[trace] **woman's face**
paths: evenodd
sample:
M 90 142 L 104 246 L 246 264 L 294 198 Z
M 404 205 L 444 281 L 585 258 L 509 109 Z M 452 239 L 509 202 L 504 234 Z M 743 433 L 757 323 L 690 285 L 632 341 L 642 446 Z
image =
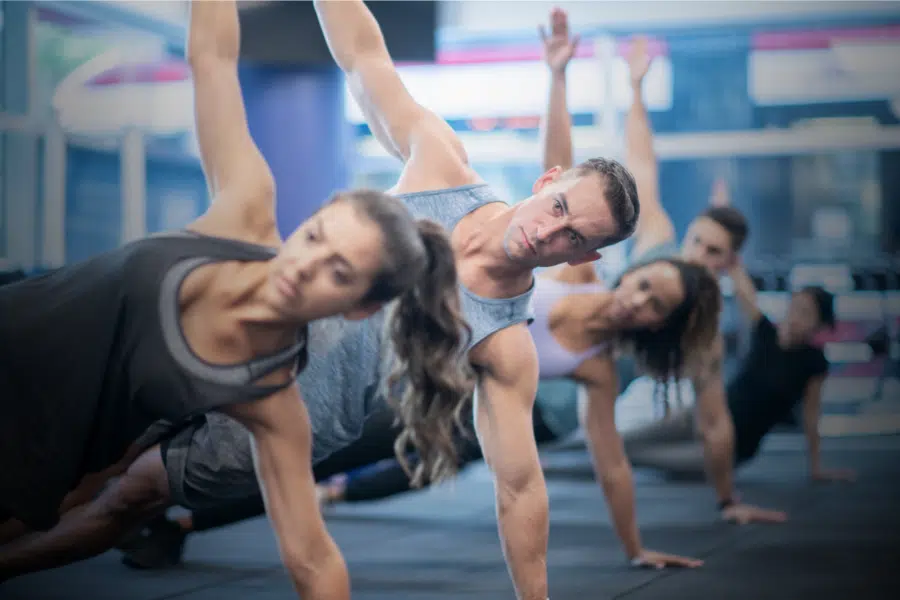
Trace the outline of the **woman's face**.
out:
M 812 295 L 806 292 L 797 292 L 792 296 L 786 316 L 779 325 L 779 338 L 784 345 L 791 345 L 809 342 L 821 327 L 818 305 Z
M 307 322 L 328 316 L 343 315 L 348 318 L 366 318 L 379 307 L 361 307 L 361 302 L 371 288 L 381 266 L 383 245 L 381 231 L 374 223 L 347 202 L 339 201 L 326 206 L 301 225 L 286 241 L 273 261 L 269 279 L 270 297 L 276 310 L 286 317 Z
M 621 279 L 619 286 L 613 290 L 613 297 L 608 309 L 607 317 L 621 330 L 647 329 L 654 330 L 660 328 L 666 320 L 683 302 L 685 295 L 683 283 L 678 268 L 665 261 L 659 261 L 638 268 L 624 275 Z

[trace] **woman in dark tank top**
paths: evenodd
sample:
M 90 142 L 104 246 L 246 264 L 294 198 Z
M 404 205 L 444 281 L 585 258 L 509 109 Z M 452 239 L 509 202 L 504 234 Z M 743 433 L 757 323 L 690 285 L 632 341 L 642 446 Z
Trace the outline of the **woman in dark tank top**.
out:
M 398 365 L 421 390 L 452 387 L 463 397 L 471 392 L 473 379 L 462 361 L 449 360 L 449 354 L 462 355 L 466 326 L 460 311 L 453 254 L 445 231 L 433 222 L 416 220 L 400 201 L 377 191 L 360 190 L 338 193 L 284 241 L 276 229 L 274 180 L 249 133 L 237 75 L 239 35 L 236 5 L 230 1 L 193 3 L 189 39 L 200 153 L 213 201 L 207 212 L 182 231 L 151 236 L 84 262 L 0 288 L 0 535 L 11 519 L 33 530 L 50 530 L 57 524 L 67 496 L 90 479 L 100 482 L 123 471 L 159 439 L 134 442 L 155 423 L 166 422 L 175 427 L 209 411 L 221 411 L 245 425 L 254 439 L 256 469 L 283 556 L 299 591 L 313 598 L 324 585 L 337 597 L 349 586 L 345 566 L 319 515 L 311 472 L 311 426 L 295 378 L 304 363 L 306 324 L 332 315 L 362 320 L 397 298 L 391 330 L 406 341 L 398 347 Z M 13 544 L 0 549 L 0 580 L 36 569 Z M 438 373 L 409 354 L 413 353 L 443 356 Z M 75 560 L 82 539 L 66 540 L 76 554 L 55 561 Z M 316 555 L 317 569 L 310 571 L 308 557 Z

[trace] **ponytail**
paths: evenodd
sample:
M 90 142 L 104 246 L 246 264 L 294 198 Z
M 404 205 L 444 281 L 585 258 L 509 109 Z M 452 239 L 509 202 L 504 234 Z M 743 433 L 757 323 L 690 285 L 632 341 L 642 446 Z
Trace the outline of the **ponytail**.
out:
M 397 458 L 411 479 L 411 485 L 416 488 L 427 482 L 434 483 L 454 475 L 458 471 L 457 434 L 465 432 L 461 414 L 470 404 L 476 378 L 465 355 L 472 331 L 462 314 L 454 256 L 448 237 L 440 226 L 430 221 L 422 220 L 416 224 L 427 255 L 427 267 L 413 288 L 402 295 L 392 308 L 388 325 L 395 354 L 395 361 L 386 382 L 389 401 L 404 428 L 394 444 Z M 411 467 L 406 457 L 410 445 L 419 457 L 415 467 Z

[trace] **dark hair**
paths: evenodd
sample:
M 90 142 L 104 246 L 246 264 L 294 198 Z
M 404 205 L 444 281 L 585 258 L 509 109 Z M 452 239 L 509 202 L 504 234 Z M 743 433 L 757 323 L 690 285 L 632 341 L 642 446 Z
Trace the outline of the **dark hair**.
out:
M 619 345 L 634 356 L 638 368 L 661 383 L 667 383 L 670 377 L 681 377 L 685 362 L 685 358 L 693 353 L 710 348 L 718 333 L 719 319 L 722 307 L 722 298 L 717 280 L 706 268 L 675 258 L 660 258 L 638 263 L 625 271 L 616 283 L 616 288 L 625 276 L 647 266 L 661 262 L 672 265 L 678 270 L 685 294 L 684 299 L 659 328 L 630 330 L 619 334 Z
M 604 196 L 617 226 L 617 232 L 600 243 L 597 248 L 605 247 L 619 242 L 631 236 L 636 229 L 640 211 L 640 207 L 635 179 L 629 171 L 620 163 L 614 160 L 599 158 L 595 158 L 582 162 L 570 171 L 576 176 L 583 176 L 593 174 L 601 178 L 604 184 Z
M 820 286 L 806 286 L 796 292 L 809 295 L 814 301 L 817 307 L 819 320 L 823 325 L 833 329 L 836 323 L 834 304 L 834 295 Z
M 700 216 L 713 220 L 727 231 L 731 238 L 732 251 L 739 252 L 743 247 L 749 234 L 749 225 L 744 215 L 737 209 L 731 206 L 713 206 L 706 209 Z
M 394 348 L 394 362 L 384 383 L 386 394 L 404 428 L 394 444 L 397 458 L 411 477 L 413 486 L 421 485 L 423 478 L 435 482 L 453 475 L 458 467 L 455 430 L 465 431 L 460 417 L 473 396 L 475 377 L 465 353 L 471 330 L 462 313 L 454 256 L 448 235 L 439 224 L 426 220 L 415 221 L 408 209 L 397 199 L 377 191 L 358 190 L 338 195 L 335 199 L 349 202 L 380 227 L 383 238 L 383 264 L 362 303 L 379 303 L 399 299 L 390 309 L 386 327 Z M 409 444 L 416 450 L 418 461 L 412 472 L 406 457 Z

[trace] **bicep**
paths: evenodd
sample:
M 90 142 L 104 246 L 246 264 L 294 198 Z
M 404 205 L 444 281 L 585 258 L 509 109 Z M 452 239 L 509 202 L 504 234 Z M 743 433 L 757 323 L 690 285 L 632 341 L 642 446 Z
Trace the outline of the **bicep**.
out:
M 515 344 L 504 344 L 505 348 L 494 348 L 493 355 L 497 358 L 481 371 L 475 397 L 475 420 L 476 428 L 486 461 L 500 483 L 514 488 L 525 485 L 540 467 L 533 427 L 533 410 L 538 380 L 537 354 L 530 336 L 526 330 L 527 339 L 521 339 Z
M 249 229 L 263 237 L 275 226 L 275 208 L 274 204 L 275 184 L 270 168 L 252 138 L 248 127 L 236 61 L 216 56 L 192 60 L 192 69 L 196 131 L 201 161 L 213 201 L 210 213 L 226 216 L 229 226 Z
M 727 403 L 723 369 L 724 351 L 724 339 L 720 333 L 716 338 L 710 351 L 697 358 L 691 379 L 695 391 L 698 417 L 701 425 L 711 426 L 721 419 L 730 418 Z

